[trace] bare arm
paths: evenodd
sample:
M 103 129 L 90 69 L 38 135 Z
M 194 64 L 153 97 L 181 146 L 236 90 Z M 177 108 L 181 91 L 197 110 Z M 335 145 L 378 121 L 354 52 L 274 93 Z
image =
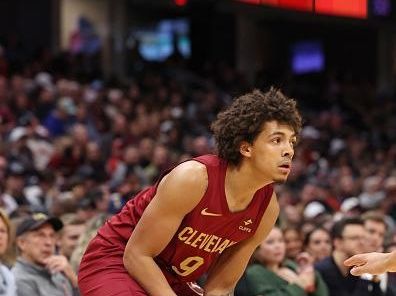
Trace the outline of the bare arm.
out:
M 245 241 L 235 245 L 223 253 L 214 267 L 210 271 L 205 287 L 205 295 L 211 296 L 232 295 L 232 292 L 237 282 L 242 275 L 252 254 L 257 247 L 268 234 L 274 225 L 279 213 L 279 206 L 277 202 L 275 193 L 271 196 L 271 200 L 265 213 L 262 218 L 259 226 L 254 236 Z
M 142 287 L 151 295 L 155 296 L 176 295 L 172 290 L 154 259 L 166 246 L 176 232 L 184 216 L 196 206 L 205 192 L 207 187 L 207 172 L 205 166 L 195 161 L 190 161 L 180 165 L 170 172 L 160 183 L 156 195 L 146 209 L 131 236 L 127 244 L 124 254 L 124 265 L 132 277 L 137 280 Z
M 361 275 L 364 273 L 377 274 L 381 274 L 385 272 L 396 272 L 396 251 L 389 253 L 375 253 L 377 252 L 358 254 L 353 256 L 345 261 L 344 264 L 347 266 L 352 266 L 352 269 L 350 270 L 351 274 L 356 276 Z

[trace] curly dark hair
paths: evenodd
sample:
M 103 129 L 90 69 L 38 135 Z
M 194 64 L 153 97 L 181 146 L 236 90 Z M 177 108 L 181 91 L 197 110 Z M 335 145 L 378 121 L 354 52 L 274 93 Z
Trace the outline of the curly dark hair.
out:
M 240 144 L 243 140 L 252 144 L 262 129 L 264 123 L 275 120 L 280 123 L 290 125 L 297 135 L 301 131 L 302 120 L 296 105 L 296 101 L 287 97 L 278 89 L 271 87 L 269 91 L 264 93 L 259 90 L 255 90 L 236 98 L 230 106 L 218 114 L 217 119 L 213 122 L 211 126 L 216 142 L 218 154 L 221 158 L 225 159 L 234 165 L 239 165 L 242 158 L 239 149 Z

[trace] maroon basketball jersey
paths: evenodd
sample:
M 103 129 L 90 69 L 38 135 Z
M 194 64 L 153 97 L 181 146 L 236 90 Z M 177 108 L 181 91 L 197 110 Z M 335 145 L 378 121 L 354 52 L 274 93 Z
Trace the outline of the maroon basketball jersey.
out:
M 245 210 L 234 213 L 230 212 L 226 199 L 224 186 L 227 162 L 214 155 L 206 155 L 193 159 L 200 162 L 206 166 L 208 175 L 208 186 L 206 192 L 196 207 L 184 217 L 179 228 L 167 246 L 155 259 L 163 271 L 169 282 L 182 281 L 194 281 L 207 271 L 216 258 L 229 247 L 243 240 L 253 236 L 269 203 L 273 190 L 273 185 L 265 186 L 256 192 L 252 201 Z M 125 245 L 145 209 L 155 194 L 158 184 L 143 191 L 127 203 L 120 213 L 112 217 L 97 233 L 108 240 Z M 188 188 L 185 188 L 186 195 L 188 199 Z

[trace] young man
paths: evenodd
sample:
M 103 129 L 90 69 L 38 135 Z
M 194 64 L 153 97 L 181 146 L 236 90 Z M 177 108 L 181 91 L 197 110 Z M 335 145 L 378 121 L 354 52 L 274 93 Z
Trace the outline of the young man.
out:
M 70 263 L 70 259 L 71 261 L 71 256 L 73 252 L 77 246 L 80 236 L 85 232 L 86 226 L 85 221 L 79 218 L 76 214 L 72 213 L 68 213 L 61 216 L 60 218 L 63 224 L 63 228 L 58 232 L 57 241 L 57 245 L 59 254 L 65 256 Z
M 79 286 L 83 296 L 170 295 L 230 295 L 244 270 L 252 253 L 272 228 L 279 211 L 272 183 L 286 181 L 290 170 L 297 135 L 301 127 L 301 119 L 294 100 L 287 98 L 278 90 L 272 89 L 265 94 L 257 90 L 237 98 L 226 110 L 219 114 L 212 126 L 218 149 L 218 156 L 212 155 L 201 156 L 180 164 L 160 178 L 157 184 L 143 191 L 125 205 L 122 211 L 111 219 L 98 231 L 98 235 L 92 240 L 82 260 L 79 272 Z M 203 289 L 193 282 L 206 272 L 207 280 Z
M 349 269 L 343 264 L 346 258 L 362 252 L 365 246 L 365 230 L 363 222 L 359 217 L 345 217 L 335 223 L 331 231 L 334 249 L 332 255 L 315 264 L 315 269 L 320 273 L 328 288 L 329 292 L 329 296 L 389 296 L 394 295 L 390 290 L 382 291 L 379 281 L 372 279 L 355 277 L 349 274 Z
M 365 243 L 365 252 L 382 252 L 384 249 L 384 243 L 385 237 L 387 230 L 387 225 L 384 214 L 382 214 L 371 211 L 372 212 L 367 212 L 362 215 L 362 218 L 364 223 L 364 227 L 366 232 Z
M 362 214 L 362 219 L 364 224 L 365 232 L 365 245 L 364 252 L 380 252 L 384 251 L 384 242 L 387 231 L 388 226 L 386 222 L 386 217 L 382 214 L 374 211 L 370 211 Z M 396 285 L 394 285 L 391 279 L 392 275 L 386 272 L 382 273 L 383 274 L 374 275 L 366 273 L 361 275 L 361 279 L 362 278 L 378 282 L 381 289 L 384 295 L 396 295 Z

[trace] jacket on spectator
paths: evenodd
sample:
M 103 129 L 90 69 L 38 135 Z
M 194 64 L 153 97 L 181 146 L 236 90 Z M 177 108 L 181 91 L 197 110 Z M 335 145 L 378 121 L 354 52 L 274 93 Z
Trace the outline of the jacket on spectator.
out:
M 388 289 L 384 292 L 382 291 L 379 282 L 375 282 L 365 279 L 358 277 L 353 276 L 349 273 L 345 276 L 341 273 L 339 269 L 332 256 L 329 256 L 316 264 L 315 267 L 319 272 L 326 283 L 328 287 L 330 296 L 391 296 L 396 295 L 391 289 Z
M 18 259 L 12 271 L 14 273 L 17 290 L 17 296 L 78 296 L 78 292 L 73 289 L 68 279 L 63 274 L 59 272 L 52 274 L 46 269 L 40 266 L 31 264 L 22 259 Z
M 290 284 L 272 271 L 259 264 L 253 264 L 247 268 L 244 276 L 238 285 L 245 285 L 249 291 L 245 295 L 254 296 L 262 295 L 269 296 L 304 296 L 308 295 L 313 296 L 328 296 L 328 291 L 326 286 L 320 275 L 316 272 L 315 281 L 316 288 L 314 292 L 310 293 L 307 292 L 302 288 L 296 284 Z M 283 265 L 288 268 L 292 269 L 294 272 L 297 268 L 297 265 L 290 260 L 286 260 Z
M 0 296 L 15 296 L 16 294 L 16 288 L 15 283 L 14 276 L 7 266 L 0 264 Z

